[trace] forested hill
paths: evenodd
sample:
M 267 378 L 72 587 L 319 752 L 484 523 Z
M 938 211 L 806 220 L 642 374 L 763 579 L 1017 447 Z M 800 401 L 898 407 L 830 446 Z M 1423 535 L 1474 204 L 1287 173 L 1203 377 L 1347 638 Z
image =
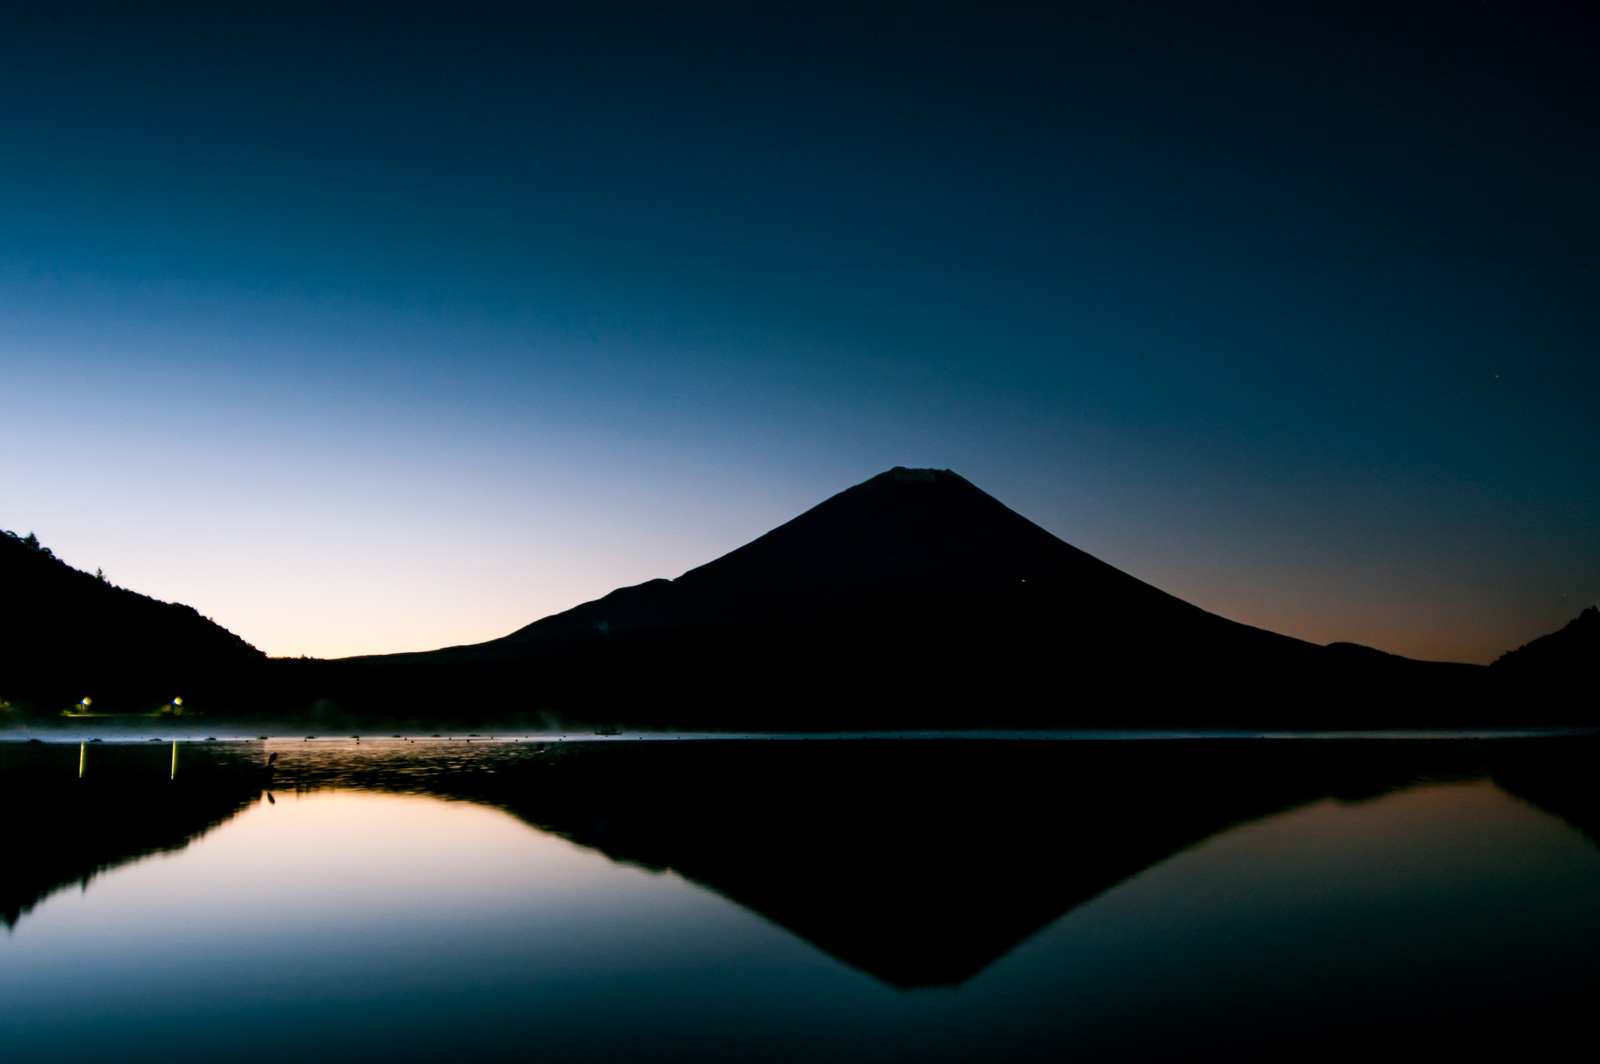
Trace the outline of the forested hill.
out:
M 101 576 L 77 570 L 56 557 L 33 536 L 0 531 L 0 582 L 5 608 L 0 611 L 0 697 L 64 697 L 70 689 L 74 699 L 94 696 L 98 687 L 115 687 L 119 709 L 147 708 L 143 702 L 181 697 L 186 686 L 267 660 L 261 651 L 186 605 L 164 602 L 111 584 Z
M 1542 677 L 1568 681 L 1585 680 L 1591 682 L 1600 671 L 1600 610 L 1591 605 L 1561 629 L 1536 639 L 1503 655 L 1492 666 L 1498 670 L 1520 676 Z

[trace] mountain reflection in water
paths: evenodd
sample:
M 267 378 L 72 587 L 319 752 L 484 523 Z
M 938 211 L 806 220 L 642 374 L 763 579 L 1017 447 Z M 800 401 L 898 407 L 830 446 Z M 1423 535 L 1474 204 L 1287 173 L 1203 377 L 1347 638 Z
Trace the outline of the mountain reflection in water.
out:
M 0 920 L 10 929 L 32 907 L 63 886 L 77 884 L 86 889 L 95 875 L 154 853 L 177 850 L 239 812 L 258 797 L 266 775 L 259 767 L 266 755 L 227 746 L 215 751 L 184 745 L 182 778 L 172 768 L 172 750 L 166 744 L 38 744 L 0 743 L 0 801 L 7 813 L 0 878 Z
M 1103 911 L 1124 893 L 1109 889 L 1230 828 L 1331 798 L 1335 808 L 1411 788 L 1413 813 L 1431 785 L 1471 783 L 1516 796 L 1564 820 L 1587 836 L 1590 856 L 1599 826 L 1590 739 L 1491 742 L 1352 742 L 1195 740 L 1116 742 L 921 740 L 500 743 L 417 742 L 198 744 L 181 747 L 181 771 L 168 778 L 165 747 L 95 745 L 82 778 L 75 776 L 78 747 L 7 744 L 0 750 L 0 785 L 13 816 L 0 883 L 0 912 L 11 927 L 58 886 L 88 885 L 97 873 L 143 855 L 182 847 L 250 804 L 266 785 L 285 794 L 343 790 L 417 795 L 497 807 L 532 826 L 632 866 L 676 874 L 737 903 L 892 988 L 963 987 L 1070 911 Z M 1548 997 L 1549 1006 L 1596 991 L 1591 973 Z M 1512 1013 L 1553 1023 L 1536 1002 L 1518 1002 Z M 1051 1036 L 1034 1046 L 1012 1045 L 1009 1056 L 1046 1055 Z M 1193 896 L 1163 903 L 1173 912 L 1195 909 Z M 268 749 L 279 754 L 275 773 L 264 771 Z

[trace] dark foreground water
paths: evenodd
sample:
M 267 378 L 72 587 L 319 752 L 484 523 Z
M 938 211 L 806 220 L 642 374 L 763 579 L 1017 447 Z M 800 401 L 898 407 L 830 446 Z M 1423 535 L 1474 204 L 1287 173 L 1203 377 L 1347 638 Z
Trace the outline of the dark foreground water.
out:
M 752 1060 L 969 1060 L 1342 1055 L 1381 1047 L 1470 1059 L 1549 1053 L 1575 1037 L 1584 1056 L 1600 995 L 1600 864 L 1593 739 L 1483 742 L 898 742 L 475 744 L 438 742 L 190 744 L 130 744 L 0 744 L 0 780 L 7 827 L 0 876 L 0 1061 Z

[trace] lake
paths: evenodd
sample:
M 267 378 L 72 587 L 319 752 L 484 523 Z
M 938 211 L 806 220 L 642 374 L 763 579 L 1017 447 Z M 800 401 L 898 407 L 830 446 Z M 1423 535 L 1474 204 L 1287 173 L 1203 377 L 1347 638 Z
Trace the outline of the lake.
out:
M 900 739 L 627 741 L 363 739 L 0 744 L 0 781 L 8 822 L 0 885 L 0 1058 L 6 1061 L 257 1060 L 1015 1060 L 1339 1055 L 1380 1046 L 1469 1057 L 1545 1051 L 1586 1028 L 1600 999 L 1600 820 L 1592 738 L 1425 741 Z

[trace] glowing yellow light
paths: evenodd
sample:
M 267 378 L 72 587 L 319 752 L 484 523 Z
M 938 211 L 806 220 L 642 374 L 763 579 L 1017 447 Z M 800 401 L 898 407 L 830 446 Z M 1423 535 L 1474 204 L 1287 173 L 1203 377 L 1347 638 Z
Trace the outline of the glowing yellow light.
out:
M 174 705 L 182 705 L 182 701 L 181 697 L 176 697 L 172 700 Z
M 85 696 L 81 701 L 81 705 L 87 706 L 91 704 L 91 699 Z

